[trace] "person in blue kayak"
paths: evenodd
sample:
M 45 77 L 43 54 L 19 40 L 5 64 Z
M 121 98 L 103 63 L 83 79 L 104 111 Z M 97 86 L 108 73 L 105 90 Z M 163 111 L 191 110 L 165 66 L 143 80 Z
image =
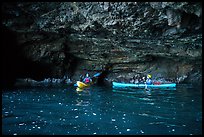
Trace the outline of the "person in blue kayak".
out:
M 152 77 L 149 73 L 147 76 L 146 83 L 147 85 L 151 85 L 152 83 L 151 77 Z
M 84 83 L 88 84 L 92 82 L 92 79 L 90 78 L 88 72 L 83 80 Z

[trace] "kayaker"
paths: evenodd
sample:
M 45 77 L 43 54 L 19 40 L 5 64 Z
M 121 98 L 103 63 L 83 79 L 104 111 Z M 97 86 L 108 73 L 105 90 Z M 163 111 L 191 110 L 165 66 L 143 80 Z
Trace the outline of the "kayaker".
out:
M 151 75 L 149 73 L 147 76 L 146 83 L 147 85 L 151 85 L 152 84 Z
M 138 82 L 140 81 L 136 78 L 134 82 L 136 84 L 140 83 Z
M 140 83 L 144 83 L 145 81 L 142 80 L 144 79 L 140 76 L 138 79 L 139 84 Z
M 88 73 L 87 73 L 85 78 L 84 78 L 83 82 L 87 84 L 92 82 L 92 79 L 90 78 Z
M 135 75 L 134 82 L 136 84 L 140 83 L 139 82 L 139 76 L 137 75 Z
M 143 76 L 141 82 L 141 83 L 145 83 L 146 82 L 146 78 L 147 77 Z
M 134 83 L 134 78 L 131 78 L 130 81 L 130 83 Z

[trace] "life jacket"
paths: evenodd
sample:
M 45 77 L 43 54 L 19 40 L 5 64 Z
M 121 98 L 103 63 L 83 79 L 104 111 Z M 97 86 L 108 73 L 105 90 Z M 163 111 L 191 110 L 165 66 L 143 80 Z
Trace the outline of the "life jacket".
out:
M 148 78 L 146 81 L 146 82 L 148 85 L 152 84 L 152 80 Z
M 89 78 L 85 78 L 85 83 L 89 83 L 90 81 L 90 79 Z

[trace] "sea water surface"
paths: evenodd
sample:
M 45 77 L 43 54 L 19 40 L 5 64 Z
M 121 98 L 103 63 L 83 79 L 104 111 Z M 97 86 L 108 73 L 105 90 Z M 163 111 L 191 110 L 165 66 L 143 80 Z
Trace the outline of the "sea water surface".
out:
M 10 90 L 4 90 L 2 94 L 2 134 L 5 135 L 95 135 L 121 135 L 185 135 L 202 135 L 202 87 L 196 87 L 198 88 L 182 86 L 174 90 L 153 90 L 149 91 L 133 89 L 135 90 L 116 90 L 109 87 L 104 87 L 94 86 L 82 91 L 76 91 L 76 87 L 70 87 L 66 86 L 60 87 L 40 87 L 21 87 Z

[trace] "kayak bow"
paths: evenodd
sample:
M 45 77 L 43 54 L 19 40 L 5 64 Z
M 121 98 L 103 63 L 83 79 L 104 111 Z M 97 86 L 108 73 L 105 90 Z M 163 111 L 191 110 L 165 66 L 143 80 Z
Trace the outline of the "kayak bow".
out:
M 78 82 L 76 83 L 79 88 L 85 88 L 91 86 L 88 84 L 86 84 L 80 81 L 76 81 Z

